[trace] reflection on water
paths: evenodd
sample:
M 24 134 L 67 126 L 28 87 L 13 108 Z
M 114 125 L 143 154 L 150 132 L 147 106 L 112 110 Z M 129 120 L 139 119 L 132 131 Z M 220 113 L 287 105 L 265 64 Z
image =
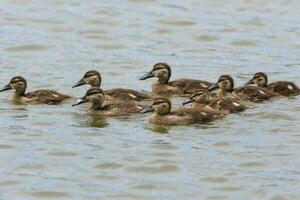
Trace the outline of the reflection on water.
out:
M 148 124 L 149 115 L 139 115 L 127 117 L 102 118 L 86 115 L 87 106 L 72 108 L 69 102 L 58 106 L 30 105 L 15 105 L 10 103 L 11 92 L 2 92 L 0 96 L 1 137 L 0 142 L 0 199 L 152 199 L 206 199 L 210 200 L 241 199 L 261 199 L 276 200 L 299 199 L 300 174 L 299 169 L 299 120 L 300 98 L 280 98 L 275 101 L 261 104 L 248 104 L 253 108 L 239 115 L 231 115 L 207 125 L 167 127 Z M 220 74 L 232 74 L 237 86 L 243 84 L 257 71 L 266 71 L 270 76 L 270 80 L 294 80 L 299 85 L 300 64 L 299 57 L 299 2 L 295 0 L 253 0 L 202 1 L 194 0 L 183 1 L 143 0 L 103 1 L 91 0 L 87 2 L 58 0 L 49 1 L 25 0 L 0 1 L 1 23 L 1 52 L 0 85 L 4 86 L 12 76 L 21 75 L 28 79 L 28 91 L 44 88 L 57 89 L 62 92 L 78 97 L 82 96 L 88 87 L 71 89 L 72 84 L 88 70 L 97 68 L 102 74 L 104 89 L 126 87 L 146 91 L 150 91 L 152 80 L 142 82 L 137 79 L 157 62 L 168 62 L 172 67 L 172 79 L 187 77 L 215 82 Z M 174 107 L 179 106 L 182 99 L 173 98 Z

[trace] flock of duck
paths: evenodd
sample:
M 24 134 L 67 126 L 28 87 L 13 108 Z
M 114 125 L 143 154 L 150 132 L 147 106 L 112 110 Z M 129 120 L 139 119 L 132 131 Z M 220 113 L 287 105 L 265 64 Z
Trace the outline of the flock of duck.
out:
M 95 70 L 88 71 L 84 75 L 72 88 L 87 84 L 91 86 L 84 96 L 78 99 L 72 106 L 76 106 L 89 102 L 93 105 L 88 110 L 89 114 L 101 116 L 119 116 L 137 113 L 143 113 L 154 112 L 150 118 L 151 123 L 162 125 L 182 125 L 196 123 L 203 123 L 222 118 L 228 114 L 240 112 L 250 108 L 244 104 L 245 100 L 253 102 L 261 102 L 282 96 L 294 96 L 300 94 L 300 89 L 295 83 L 288 81 L 279 81 L 268 83 L 268 78 L 266 74 L 262 72 L 256 73 L 245 85 L 235 88 L 233 78 L 229 75 L 221 75 L 215 84 L 207 81 L 191 79 L 181 79 L 170 81 L 171 73 L 171 67 L 166 63 L 156 63 L 152 70 L 139 79 L 144 80 L 154 77 L 158 79 L 152 86 L 152 93 L 147 93 L 129 89 L 119 88 L 107 90 L 101 90 L 101 76 L 99 72 Z M 51 90 L 37 90 L 32 92 L 26 93 L 27 83 L 25 79 L 19 75 L 11 79 L 9 83 L 0 90 L 0 92 L 8 90 L 14 90 L 12 101 L 19 104 L 57 104 L 73 97 Z M 170 95 L 184 96 L 188 96 L 181 107 L 172 110 L 172 105 L 169 99 Z M 142 105 L 149 101 L 153 102 L 147 106 Z M 214 95 L 210 93 L 215 90 L 219 91 Z M 187 104 L 191 104 L 191 107 L 186 107 Z

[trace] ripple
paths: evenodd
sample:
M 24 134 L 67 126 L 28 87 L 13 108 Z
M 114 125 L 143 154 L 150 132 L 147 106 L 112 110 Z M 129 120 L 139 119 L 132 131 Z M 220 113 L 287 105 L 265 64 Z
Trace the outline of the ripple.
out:
M 266 164 L 259 162 L 245 162 L 247 163 L 243 163 L 239 165 L 240 167 L 245 168 L 255 168 L 266 167 Z
M 233 187 L 227 186 L 226 187 L 222 187 L 214 188 L 214 190 L 222 191 L 227 192 L 232 192 L 239 191 L 243 190 L 243 187 L 235 187 L 231 186 Z
M 41 198 L 55 198 L 68 197 L 69 195 L 68 193 L 53 191 L 40 191 L 38 192 L 31 192 L 28 194 L 34 197 Z
M 199 180 L 202 182 L 217 183 L 224 183 L 228 181 L 228 179 L 221 177 L 206 177 Z
M 169 34 L 173 32 L 172 30 L 168 29 L 158 29 L 156 30 L 152 33 L 161 34 Z
M 117 163 L 102 163 L 97 165 L 93 168 L 106 169 L 115 169 L 120 168 L 123 166 Z
M 263 27 L 267 25 L 263 23 L 258 19 L 253 19 L 251 20 L 245 20 L 240 22 L 240 24 L 250 26 Z
M 15 148 L 15 146 L 4 144 L 0 144 L 0 149 L 11 149 Z
M 32 171 L 38 170 L 42 170 L 46 169 L 46 166 L 40 165 L 24 165 L 26 166 L 22 166 L 17 169 L 34 170 Z
M 134 189 L 143 190 L 153 190 L 157 189 L 157 186 L 153 184 L 141 184 L 133 187 Z
M 217 41 L 219 38 L 215 36 L 209 35 L 203 35 L 199 36 L 196 38 L 198 41 L 205 42 L 210 42 Z
M 193 21 L 185 20 L 174 20 L 171 19 L 167 20 L 159 20 L 157 21 L 158 23 L 168 25 L 182 27 L 193 26 L 197 25 L 197 23 Z
M 45 51 L 49 49 L 49 46 L 41 45 L 21 45 L 23 46 L 11 47 L 5 49 L 6 51 L 15 52 L 30 51 Z
M 95 178 L 101 180 L 107 180 L 105 181 L 114 180 L 118 180 L 119 178 L 115 176 L 107 175 L 98 175 L 93 178 Z
M 217 142 L 212 144 L 213 146 L 220 147 L 228 147 L 233 146 L 232 142 L 224 141 L 222 142 Z
M 9 181 L 0 181 L 0 187 L 6 187 L 16 185 L 21 183 L 17 181 L 11 181 L 7 180 Z
M 136 173 L 151 174 L 158 174 L 173 173 L 177 172 L 181 169 L 177 166 L 173 165 L 161 165 L 163 166 L 143 167 L 129 167 L 125 168 L 125 171 L 132 173 Z
M 51 152 L 49 153 L 48 154 L 48 155 L 52 156 L 67 157 L 71 157 L 76 156 L 79 154 L 72 152 Z
M 224 200 L 228 198 L 225 196 L 213 195 L 215 196 L 210 196 L 206 197 L 206 199 L 211 200 Z
M 107 45 L 103 44 L 101 45 L 96 45 L 95 48 L 97 48 L 105 50 L 110 50 L 121 49 L 128 48 L 126 46 L 122 45 Z
M 257 46 L 257 43 L 253 41 L 247 40 L 237 40 L 230 43 L 230 44 L 235 46 L 246 47 Z

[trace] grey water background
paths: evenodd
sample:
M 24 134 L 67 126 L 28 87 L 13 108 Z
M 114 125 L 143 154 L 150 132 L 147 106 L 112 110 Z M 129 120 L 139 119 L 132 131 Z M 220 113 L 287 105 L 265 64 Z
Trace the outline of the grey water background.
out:
M 168 127 L 155 126 L 148 123 L 149 115 L 137 115 L 128 117 L 99 119 L 86 115 L 87 106 L 72 108 L 70 102 L 57 106 L 35 105 L 15 105 L 10 103 L 11 92 L 0 93 L 0 200 L 25 199 L 157 199 L 206 199 L 210 200 L 241 199 L 295 200 L 300 198 L 300 119 L 300 98 L 283 98 L 262 104 L 251 104 L 254 108 L 239 115 L 230 115 L 223 119 L 207 125 Z M 28 79 L 28 91 L 43 88 L 54 89 L 78 97 L 83 95 L 88 87 L 71 89 L 72 85 L 89 69 L 97 69 L 102 73 L 104 89 L 122 87 L 150 91 L 152 80 L 139 81 L 138 77 L 150 69 L 157 62 L 168 62 L 173 68 L 172 79 L 186 77 L 214 81 L 222 74 L 231 74 L 238 85 L 244 84 L 257 71 L 267 71 L 271 80 L 293 80 L 300 86 L 300 20 L 299 16 L 300 4 L 298 0 L 224 0 L 207 1 L 201 0 L 119 0 L 112 1 L 100 0 L 1 0 L 0 5 L 0 58 L 0 85 L 6 85 L 12 76 L 21 75 Z M 173 102 L 178 105 L 182 99 L 174 98 Z

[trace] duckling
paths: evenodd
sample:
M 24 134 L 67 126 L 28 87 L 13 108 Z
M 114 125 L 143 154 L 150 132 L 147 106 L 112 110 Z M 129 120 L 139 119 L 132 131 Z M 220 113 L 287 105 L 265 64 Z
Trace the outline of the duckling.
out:
M 260 87 L 265 88 L 273 92 L 283 96 L 293 96 L 298 95 L 300 94 L 300 90 L 298 86 L 294 83 L 289 81 L 279 81 L 273 82 L 268 84 L 268 78 L 266 74 L 262 72 L 259 72 L 255 74 L 252 79 L 247 82 L 246 85 L 253 84 L 254 84 Z
M 220 117 L 224 116 L 217 112 L 205 110 L 203 109 L 194 109 L 182 108 L 175 110 L 171 111 L 171 101 L 165 98 L 156 98 L 152 104 L 144 108 L 141 112 L 143 115 L 143 113 L 154 112 L 151 117 L 150 119 L 150 123 L 161 125 L 184 125 L 196 123 L 203 123 L 213 121 L 211 120 L 222 118 Z
M 151 96 L 141 92 L 130 89 L 118 88 L 114 88 L 116 89 L 112 89 L 104 91 L 105 95 L 106 95 L 106 99 L 111 100 L 119 100 L 126 101 L 130 100 L 138 101 L 151 100 L 152 98 Z M 79 87 L 79 86 L 87 84 L 93 87 L 101 87 L 102 78 L 99 72 L 95 70 L 90 70 L 84 74 L 83 78 L 78 81 L 72 88 Z
M 219 90 L 216 96 L 220 99 L 234 99 L 238 100 L 241 99 L 245 100 L 249 100 L 253 102 L 261 102 L 265 100 L 269 100 L 273 97 L 277 95 L 276 94 L 264 88 L 253 86 L 242 86 L 234 89 L 234 82 L 233 78 L 229 75 L 223 75 L 219 77 L 218 82 L 214 84 L 207 89 L 210 91 L 212 91 L 218 88 L 219 88 Z
M 43 90 L 45 89 L 40 90 L 32 91 L 34 92 L 25 93 L 27 86 L 27 82 L 24 77 L 18 76 L 14 76 L 10 81 L 10 83 L 3 87 L 0 91 L 1 92 L 14 89 L 15 91 L 13 95 L 12 101 L 15 103 L 27 104 L 58 104 L 67 99 L 71 98 L 70 96 L 62 94 L 52 90 Z
M 181 104 L 185 105 L 191 103 L 192 103 L 192 108 L 195 109 L 207 109 L 212 110 L 226 114 L 241 112 L 247 109 L 248 107 L 235 100 L 231 99 L 217 99 L 219 98 L 210 99 L 210 95 L 208 90 L 200 89 L 195 91 L 193 95 L 191 95 L 189 99 L 188 99 Z
M 104 105 L 103 104 L 105 100 L 105 95 L 104 91 L 100 88 L 96 87 L 91 87 L 86 93 L 84 97 L 78 99 L 72 106 L 77 106 L 81 104 L 89 102 L 93 105 L 88 109 L 88 113 L 93 115 L 104 116 L 124 116 L 135 113 L 139 113 L 142 109 L 143 108 L 139 106 L 133 101 L 128 101 L 130 102 L 122 101 L 114 102 Z
M 152 87 L 152 92 L 157 95 L 170 95 L 174 94 L 179 95 L 191 94 L 197 89 L 207 89 L 210 85 L 211 87 L 212 83 L 206 81 L 190 79 L 180 79 L 172 81 L 169 81 L 171 76 L 171 70 L 170 66 L 166 63 L 158 63 L 154 65 L 152 70 L 140 78 L 140 80 L 145 80 L 153 77 L 157 77 L 158 81 L 153 84 Z

